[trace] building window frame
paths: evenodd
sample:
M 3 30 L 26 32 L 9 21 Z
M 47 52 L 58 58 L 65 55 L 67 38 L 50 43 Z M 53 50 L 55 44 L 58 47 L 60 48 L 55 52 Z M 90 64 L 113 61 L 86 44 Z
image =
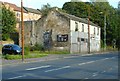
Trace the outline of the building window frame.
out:
M 94 26 L 94 36 L 96 33 L 95 29 L 96 29 Z
M 82 24 L 82 32 L 84 32 L 84 24 Z
M 75 22 L 75 31 L 76 31 L 80 30 L 78 28 L 78 24 L 79 23 Z
M 98 32 L 97 31 L 97 35 L 99 35 L 99 28 L 97 28 Z

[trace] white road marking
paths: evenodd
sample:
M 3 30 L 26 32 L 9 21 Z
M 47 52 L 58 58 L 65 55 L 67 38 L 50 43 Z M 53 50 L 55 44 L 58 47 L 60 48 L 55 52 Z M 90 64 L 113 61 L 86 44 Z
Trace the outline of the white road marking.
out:
M 51 60 L 56 60 L 60 58 L 55 58 L 53 59 L 48 59 Z
M 114 69 L 112 68 L 108 69 L 110 70 Z
M 110 58 L 113 59 L 117 57 L 115 57 Z
M 115 58 L 116 57 L 111 57 L 113 58 L 106 58 L 102 59 L 93 61 L 86 62 L 78 64 L 78 65 L 82 65 L 89 64 L 94 62 L 101 61 L 102 60 L 102 61 Z
M 86 78 L 84 79 L 88 79 L 90 78 Z
M 78 64 L 79 65 L 83 65 L 95 62 L 96 61 L 89 61 L 91 62 L 87 62 Z
M 71 66 L 63 66 L 65 67 L 55 69 L 47 70 L 44 72 L 49 72 L 59 70 L 69 68 Z
M 102 71 L 105 72 L 107 71 Z
M 76 56 L 71 56 L 67 57 L 62 57 L 65 58 L 69 58 L 78 57 Z
M 94 72 L 96 73 L 93 73 L 92 77 L 93 75 L 93 77 L 98 75 L 99 72 Z
M 21 76 L 19 76 L 11 78 L 7 78 L 10 79 L 15 79 L 23 77 L 25 77 L 25 75 Z
M 104 60 L 113 59 L 117 57 L 110 57 L 112 58 L 108 58 L 100 59 L 104 61 Z M 98 59 L 98 61 L 99 61 L 99 60 Z
M 25 69 L 28 71 L 38 69 L 51 67 L 51 65 L 46 65 L 48 66 L 42 66 L 33 68 Z
M 107 58 L 103 59 L 100 59 L 104 61 L 105 60 L 107 60 L 111 58 Z
M 94 77 L 98 75 L 99 74 L 93 74 L 95 75 L 91 75 Z
M 84 55 L 80 55 L 83 56 L 89 56 L 94 54 L 86 54 Z
M 81 63 L 77 65 L 83 65 L 87 63 Z
M 66 58 L 72 58 L 70 57 L 63 57 Z
M 86 62 L 87 64 L 95 62 L 96 61 L 89 61 L 91 62 Z

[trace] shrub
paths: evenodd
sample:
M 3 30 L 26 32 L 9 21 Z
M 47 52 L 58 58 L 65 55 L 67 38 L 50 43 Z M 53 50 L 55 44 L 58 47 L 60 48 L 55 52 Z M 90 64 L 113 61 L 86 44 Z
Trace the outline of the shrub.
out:
M 30 47 L 25 47 L 24 50 L 24 54 L 27 55 L 30 53 Z
M 30 51 L 44 51 L 44 46 L 40 44 L 35 44 L 35 46 L 31 47 Z
M 10 38 L 9 34 L 3 34 L 2 36 L 2 40 L 5 41 L 9 39 Z

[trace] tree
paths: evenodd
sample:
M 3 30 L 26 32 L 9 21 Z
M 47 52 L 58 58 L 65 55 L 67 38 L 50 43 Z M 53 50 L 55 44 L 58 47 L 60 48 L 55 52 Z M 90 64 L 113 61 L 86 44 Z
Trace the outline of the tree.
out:
M 118 9 L 120 9 L 120 0 L 118 3 Z
M 6 8 L 4 5 L 2 8 L 2 27 L 3 25 L 2 30 L 2 40 L 6 40 L 10 39 L 10 33 L 11 33 L 15 32 L 16 22 L 16 18 L 14 12 L 10 11 L 10 9 L 6 9 Z
M 41 9 L 42 15 L 47 15 L 49 11 L 51 8 L 50 4 L 48 2 L 47 5 L 43 5 Z
M 71 2 L 82 2 L 82 0 L 71 0 Z
M 0 6 L 0 42 L 2 39 L 2 7 Z M 2 4 L 1 2 L 0 5 L 3 5 Z
M 87 17 L 87 9 L 88 9 L 86 4 L 83 2 L 68 2 L 64 4 L 62 9 L 64 10 L 69 14 L 76 15 L 74 16 L 85 18 Z
M 118 44 L 116 44 L 118 48 L 119 51 L 120 49 L 120 0 L 118 3 L 118 9 L 116 9 L 117 13 L 117 19 L 116 17 L 117 21 L 116 19 L 117 25 L 116 27 L 118 28 L 116 28 L 117 38 L 116 37 L 117 42 L 116 43 Z
M 112 45 L 112 41 L 113 39 L 117 39 L 118 38 L 118 34 L 120 31 L 118 31 L 120 28 L 117 27 L 119 27 L 120 17 L 117 16 L 120 14 L 119 12 L 119 14 L 115 14 L 117 13 L 119 9 L 117 10 L 111 6 L 110 6 L 109 2 L 106 1 L 108 0 L 102 0 L 102 3 L 101 0 L 89 0 L 91 1 L 90 3 L 86 2 L 68 2 L 64 4 L 62 9 L 66 11 L 69 14 L 75 15 L 75 16 L 83 18 L 87 18 L 88 16 L 88 6 L 90 9 L 90 20 L 94 23 L 100 26 L 101 28 L 101 38 L 103 41 L 104 37 L 104 19 L 105 13 L 107 18 L 106 21 L 107 21 L 106 23 L 107 25 L 106 24 L 107 39 L 107 45 Z M 99 13 L 103 12 L 103 14 L 101 14 Z

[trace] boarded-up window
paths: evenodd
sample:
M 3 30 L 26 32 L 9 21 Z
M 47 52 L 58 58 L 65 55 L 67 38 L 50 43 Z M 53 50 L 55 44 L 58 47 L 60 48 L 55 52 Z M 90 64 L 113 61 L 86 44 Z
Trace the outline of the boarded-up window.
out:
M 57 35 L 57 42 L 67 42 L 68 40 L 68 34 L 60 35 L 61 34 Z

